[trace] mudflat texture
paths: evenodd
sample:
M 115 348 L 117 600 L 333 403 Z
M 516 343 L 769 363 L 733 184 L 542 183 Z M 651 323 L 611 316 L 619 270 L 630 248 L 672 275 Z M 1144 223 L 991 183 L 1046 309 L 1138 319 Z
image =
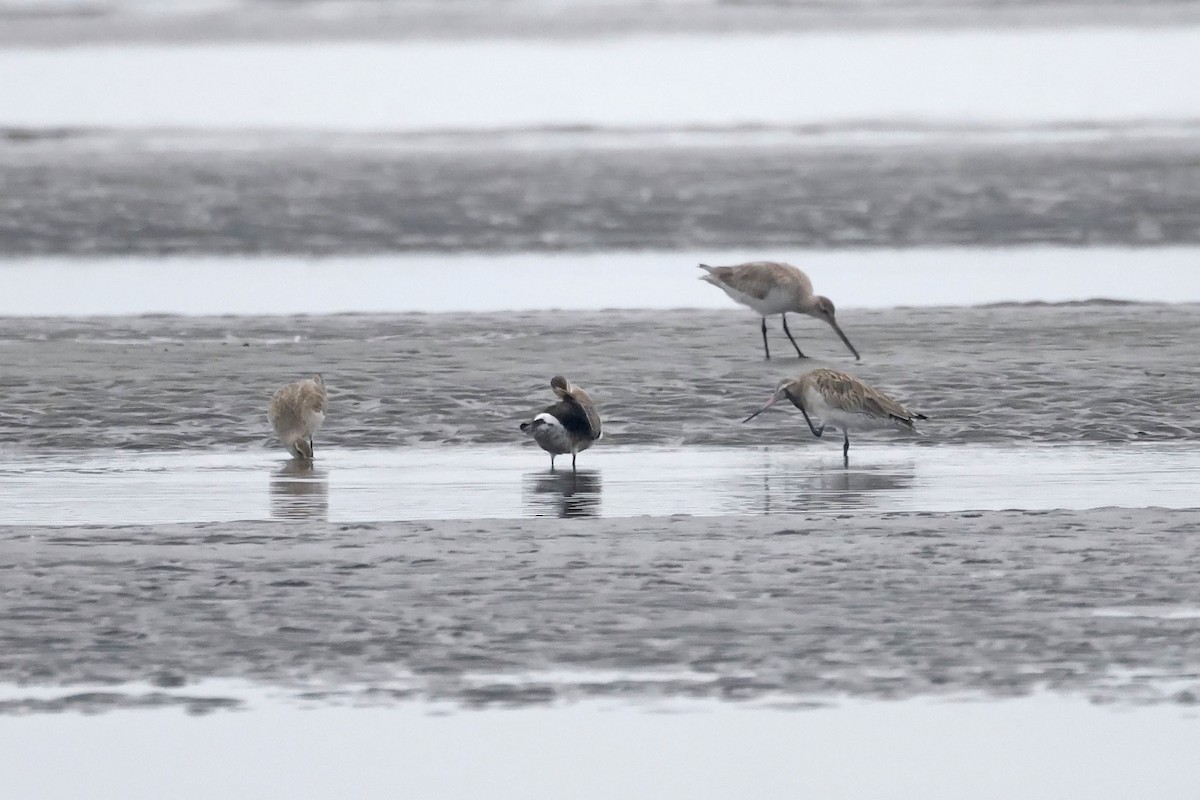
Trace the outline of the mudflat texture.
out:
M 605 445 L 777 445 L 808 434 L 799 413 L 769 413 L 744 426 L 741 420 L 764 403 L 781 378 L 825 364 L 851 372 L 928 416 L 917 444 L 1195 441 L 1200 435 L 1194 388 L 1200 384 L 1200 306 L 1094 304 L 843 311 L 840 324 L 865 358 L 856 363 L 826 324 L 793 317 L 790 329 L 812 359 L 798 360 L 775 320 L 770 327 L 774 360 L 763 361 L 758 319 L 748 312 L 636 311 L 301 317 L 0 319 L 0 367 L 4 374 L 4 404 L 0 411 L 0 445 L 19 450 L 116 448 L 130 450 L 277 449 L 265 417 L 270 396 L 280 385 L 321 371 L 329 388 L 329 411 L 319 438 L 323 446 L 366 448 L 445 444 L 511 444 L 521 439 L 517 426 L 554 400 L 548 381 L 559 372 L 589 391 L 604 418 Z M 885 430 L 864 439 L 889 440 L 899 435 Z
M 437 697 L 474 705 L 539 703 L 586 696 L 684 696 L 797 701 L 848 695 L 888 698 L 962 692 L 1009 696 L 1046 688 L 1083 693 L 1098 700 L 1200 702 L 1200 511 L 1103 509 L 1086 512 L 1008 512 L 953 514 L 798 515 L 788 518 L 471 521 L 347 525 L 295 522 L 0 530 L 0 683 L 114 684 L 112 691 L 6 701 L 3 711 L 90 709 L 181 701 L 197 711 L 236 703 L 209 692 L 180 701 L 150 694 L 128 697 L 115 684 L 139 681 L 178 691 L 205 677 L 239 678 L 307 689 L 310 699 L 351 698 L 361 703 Z
M 198 712 L 241 702 L 198 681 L 228 678 L 287 688 L 317 702 L 377 702 L 429 698 L 474 705 L 541 703 L 577 697 L 693 696 L 809 703 L 833 696 L 901 697 L 932 693 L 1021 694 L 1048 687 L 1104 700 L 1193 703 L 1200 697 L 1200 510 L 1116 509 L 1069 511 L 785 513 L 760 517 L 325 522 L 350 488 L 332 480 L 296 480 L 284 470 L 263 487 L 277 521 L 145 525 L 7 526 L 0 532 L 0 684 L 16 685 L 0 708 L 14 712 L 181 704 Z M 786 357 L 787 340 L 773 330 L 777 360 L 762 361 L 757 318 L 734 309 L 727 312 L 559 312 L 294 318 L 121 318 L 0 320 L 0 363 L 6 378 L 0 444 L 28 468 L 21 481 L 59 480 L 38 465 L 75 456 L 105 477 L 104 448 L 144 451 L 167 482 L 179 477 L 162 451 L 279 452 L 267 431 L 266 404 L 277 385 L 320 370 L 330 386 L 330 408 L 320 445 L 357 451 L 448 444 L 486 459 L 479 445 L 525 448 L 516 425 L 552 400 L 548 378 L 559 371 L 588 389 L 602 413 L 613 458 L 642 446 L 781 446 L 803 433 L 798 414 L 768 414 L 748 426 L 739 421 L 763 402 L 781 377 L 825 362 Z M 791 327 L 808 352 L 855 373 L 929 415 L 918 450 L 946 444 L 1105 442 L 1113 453 L 1148 439 L 1187 447 L 1200 433 L 1195 407 L 1198 307 L 1098 304 L 844 311 L 841 324 L 866 358 L 856 365 L 826 326 L 798 320 Z M 567 492 L 552 475 L 532 476 L 530 501 L 561 496 L 563 516 L 587 515 L 601 494 L 597 472 Z M 869 469 L 816 479 L 831 492 L 904 491 L 904 478 Z M 1073 480 L 1092 485 L 1114 477 L 1081 468 Z M 72 504 L 70 481 L 57 502 Z
M 689 33 L 764 32 L 906 27 L 1074 25 L 1168 25 L 1195 21 L 1200 14 L 1196 0 L 1147 0 L 1134 4 L 1108 0 L 845 0 L 834 2 L 807 0 L 694 0 L 690 2 L 657 2 L 653 0 L 576 0 L 570 3 L 470 0 L 441 3 L 382 0 L 348 5 L 338 0 L 251 0 L 216 3 L 152 3 L 153 13 L 147 15 L 145 0 L 111 0 L 102 4 L 65 3 L 60 0 L 0 0 L 0 42 L 23 45 L 152 41 L 377 39 L 491 37 L 580 37 L 658 32 Z
M 688 248 L 903 247 L 917 245 L 1117 244 L 1138 246 L 1200 243 L 1200 140 L 1193 136 L 1092 142 L 952 144 L 655 148 L 650 146 L 558 149 L 551 134 L 539 149 L 496 147 L 488 134 L 458 143 L 453 136 L 416 148 L 385 136 L 332 139 L 293 137 L 209 137 L 197 144 L 128 132 L 94 136 L 67 131 L 0 133 L 0 165 L 5 189 L 0 201 L 0 249 L 7 255 L 250 253 L 346 254 L 469 250 L 499 252 Z

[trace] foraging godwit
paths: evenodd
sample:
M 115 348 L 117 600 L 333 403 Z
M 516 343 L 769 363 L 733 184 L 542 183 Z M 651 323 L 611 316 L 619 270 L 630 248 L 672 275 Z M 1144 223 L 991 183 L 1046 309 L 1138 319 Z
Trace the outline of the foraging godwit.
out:
M 318 374 L 309 379 L 293 382 L 282 387 L 273 395 L 268 412 L 268 418 L 278 436 L 296 459 L 312 460 L 314 451 L 313 436 L 320 428 L 324 420 L 327 403 L 327 390 L 322 376 Z
M 828 323 L 859 361 L 860 356 L 836 321 L 834 304 L 827 297 L 814 295 L 811 281 L 803 271 L 789 264 L 776 262 L 751 262 L 739 265 L 714 267 L 703 264 L 698 265 L 708 273 L 700 278 L 720 288 L 735 301 L 754 310 L 763 318 L 761 328 L 766 359 L 770 360 L 766 320 L 767 316 L 778 314 L 782 317 L 784 331 L 795 348 L 800 358 L 806 358 L 792 336 L 786 322 L 786 313 L 791 312 L 805 314 Z
M 520 429 L 532 436 L 542 449 L 551 454 L 551 469 L 553 470 L 556 455 L 570 453 L 572 457 L 572 469 L 575 470 L 577 453 L 587 449 L 602 436 L 601 420 L 592 400 L 584 390 L 571 384 L 563 376 L 555 376 L 551 381 L 551 386 L 560 401 L 536 415 L 532 421 L 521 424 Z
M 765 405 L 742 422 L 747 422 L 786 397 L 800 409 L 813 435 L 820 438 L 828 425 L 841 430 L 844 436 L 843 455 L 848 465 L 849 430 L 887 427 L 895 425 L 915 432 L 914 421 L 928 419 L 924 415 L 912 412 L 892 398 L 852 376 L 823 367 L 783 381 Z M 814 427 L 809 412 L 823 420 L 820 428 Z

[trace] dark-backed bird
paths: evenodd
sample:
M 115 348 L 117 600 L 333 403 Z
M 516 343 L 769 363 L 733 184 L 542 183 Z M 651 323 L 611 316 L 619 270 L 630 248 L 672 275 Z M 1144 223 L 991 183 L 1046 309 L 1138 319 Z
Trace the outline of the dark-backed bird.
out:
M 529 422 L 522 423 L 520 429 L 533 437 L 540 447 L 551 455 L 551 467 L 553 471 L 555 456 L 571 453 L 573 472 L 576 466 L 576 456 L 602 437 L 602 426 L 600 417 L 590 396 L 582 389 L 571 384 L 563 376 L 555 376 L 550 384 L 559 401 L 540 412 Z
M 843 451 L 844 461 L 848 465 L 849 431 L 893 427 L 899 427 L 915 432 L 914 421 L 928 419 L 924 415 L 913 412 L 892 398 L 852 376 L 838 371 L 822 368 L 782 381 L 764 406 L 742 421 L 747 422 L 782 400 L 787 399 L 801 411 L 813 435 L 820 438 L 828 426 L 843 432 L 844 440 Z M 820 429 L 813 425 L 812 416 L 818 417 L 822 422 Z
M 294 458 L 302 460 L 312 460 L 314 453 L 313 437 L 323 424 L 327 403 L 327 390 L 322 376 L 318 374 L 311 378 L 287 384 L 275 392 L 268 409 L 268 418 L 281 442 L 286 446 Z
M 788 329 L 786 314 L 790 312 L 804 314 L 828 323 L 858 360 L 860 356 L 836 321 L 836 310 L 830 298 L 814 294 L 811 281 L 803 271 L 789 264 L 763 261 L 731 266 L 698 265 L 708 273 L 700 278 L 720 288 L 735 301 L 753 310 L 762 317 L 761 331 L 766 358 L 770 359 L 766 320 L 768 316 L 778 314 L 782 316 L 784 330 L 800 358 L 806 358 Z

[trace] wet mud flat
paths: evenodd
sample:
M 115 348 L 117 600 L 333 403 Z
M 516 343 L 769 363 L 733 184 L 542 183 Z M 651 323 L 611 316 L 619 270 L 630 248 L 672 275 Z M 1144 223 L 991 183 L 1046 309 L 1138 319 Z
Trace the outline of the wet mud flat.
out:
M 658 518 L 333 524 L 309 521 L 62 527 L 8 526 L 0 530 L 0 564 L 6 589 L 0 596 L 0 683 L 16 686 L 0 706 L 9 713 L 175 705 L 203 710 L 239 704 L 202 682 L 216 677 L 291 688 L 293 696 L 320 703 L 442 700 L 468 707 L 543 704 L 564 700 L 684 698 L 805 701 L 833 696 L 895 699 L 923 695 L 1021 696 L 1045 689 L 1124 703 L 1196 704 L 1200 694 L 1200 511 L 1108 508 L 1074 512 L 1010 512 L 799 514 L 784 518 Z M 62 694 L 38 694 L 38 686 L 63 687 Z
M 0 430 L 7 479 L 23 490 L 50 483 L 63 509 L 113 496 L 129 504 L 89 519 L 50 514 L 0 527 L 0 683 L 12 687 L 0 707 L 15 713 L 169 706 L 200 711 L 241 706 L 239 695 L 211 689 L 216 678 L 280 687 L 313 703 L 445 701 L 457 707 L 528 706 L 583 699 L 723 699 L 899 698 L 960 693 L 1008 697 L 1049 690 L 1126 703 L 1194 704 L 1200 657 L 1200 547 L 1194 533 L 1200 514 L 1163 487 L 1186 485 L 1197 429 L 1189 385 L 1196 384 L 1196 306 L 1104 304 L 843 311 L 842 324 L 867 359 L 854 364 L 828 330 L 798 322 L 792 329 L 806 348 L 830 361 L 761 360 L 756 319 L 738 312 L 649 311 L 364 315 L 321 317 L 149 317 L 0 320 L 0 347 L 9 395 Z M 923 438 L 863 437 L 850 470 L 829 467 L 820 442 L 793 445 L 800 422 L 783 413 L 740 425 L 784 374 L 822 363 L 849 369 L 930 414 Z M 988 462 L 987 449 L 1059 463 L 1058 479 L 1090 486 L 1100 498 L 1073 510 L 943 510 L 921 489 L 938 463 L 946 475 Z M 561 370 L 588 388 L 606 417 L 606 439 L 589 452 L 577 495 L 546 474 L 546 456 L 521 439 L 516 425 L 549 400 L 548 377 Z M 287 475 L 265 425 L 266 398 L 281 382 L 320 369 L 331 386 L 331 412 L 317 450 L 324 475 Z M 451 493 L 473 492 L 470 475 L 501 476 L 511 514 L 600 518 L 485 519 L 477 510 L 453 520 L 397 520 L 405 454 L 420 451 L 419 475 L 461 474 Z M 703 519 L 628 501 L 654 497 L 653 482 L 625 480 L 626 469 L 656 447 L 678 460 L 695 451 L 695 473 L 733 482 L 729 506 L 714 505 Z M 146 523 L 130 487 L 172 486 L 180 509 L 201 508 L 201 520 Z M 188 493 L 212 493 L 213 482 L 188 483 L 189 476 L 215 480 L 247 505 L 235 520 L 185 501 Z M 1096 478 L 1104 463 L 1119 477 L 1122 463 L 1150 495 L 1123 496 Z M 1015 491 L 1008 506 L 1027 508 L 1034 500 Z M 1175 510 L 1097 507 L 1159 503 Z M 570 341 L 565 357 L 546 345 Z
M 1157 136 L 1111 128 L 996 131 L 981 141 L 936 136 L 899 146 L 870 141 L 888 128 L 844 132 L 817 127 L 777 133 L 849 144 L 738 146 L 738 137 L 770 136 L 771 128 L 706 132 L 733 145 L 670 147 L 644 143 L 646 131 L 598 132 L 567 130 L 404 136 L 269 134 L 172 134 L 111 131 L 0 130 L 0 167 L 5 177 L 5 197 L 0 199 L 0 247 L 6 255 L 363 254 L 429 251 L 546 252 L 682 248 L 906 247 L 915 245 L 1004 246 L 1030 244 L 1151 246 L 1200 243 L 1200 139 L 1193 130 Z M 666 140 L 697 135 L 686 129 L 658 132 Z M 495 144 L 515 137 L 515 147 Z
M 374 40 L 493 38 L 567 38 L 635 35 L 653 33 L 685 34 L 844 31 L 920 27 L 959 28 L 1003 26 L 1139 25 L 1160 26 L 1200 21 L 1200 10 L 1194 0 L 1152 0 L 1131 6 L 1106 0 L 1022 0 L 1014 2 L 959 0 L 914 3 L 836 2 L 723 3 L 719 1 L 678 3 L 630 2 L 578 2 L 566 13 L 555 4 L 468 2 L 440 5 L 402 2 L 376 3 L 341 14 L 338 2 L 269 3 L 247 2 L 161 9 L 146 15 L 138 4 L 110 3 L 104 6 L 84 6 L 80 14 L 59 3 L 33 1 L 0 8 L 0 42 L 28 46 L 162 42 Z
M 783 445 L 811 438 L 798 414 L 769 413 L 747 425 L 740 421 L 763 403 L 780 379 L 821 365 L 847 370 L 929 416 L 918 439 L 882 431 L 854 439 L 861 444 L 901 441 L 921 448 L 949 444 L 1141 443 L 1196 442 L 1200 429 L 1191 387 L 1200 384 L 1200 306 L 1103 304 L 840 311 L 837 318 L 865 359 L 856 363 L 826 325 L 797 318 L 790 328 L 812 359 L 795 359 L 777 326 L 772 325 L 773 361 L 763 361 L 757 318 L 743 310 L 605 311 L 249 317 L 0 318 L 0 364 L 5 374 L 5 405 L 0 411 L 0 445 L 16 456 L 63 450 L 195 451 L 200 449 L 277 451 L 266 421 L 266 405 L 277 386 L 319 370 L 330 388 L 330 410 L 317 447 L 357 449 L 450 445 L 522 445 L 519 424 L 551 401 L 550 376 L 560 373 L 589 390 L 605 418 L 605 445 L 704 446 Z

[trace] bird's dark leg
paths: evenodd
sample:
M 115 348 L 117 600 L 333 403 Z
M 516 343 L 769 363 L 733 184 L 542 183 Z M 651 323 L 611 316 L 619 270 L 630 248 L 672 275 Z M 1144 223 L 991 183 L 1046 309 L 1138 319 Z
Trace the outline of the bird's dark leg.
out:
M 764 348 L 766 360 L 770 360 L 769 348 L 767 337 L 767 327 L 766 316 L 762 317 L 761 328 Z
M 819 430 L 813 424 L 803 405 L 796 403 L 793 399 L 793 403 L 799 407 L 813 435 L 818 438 L 822 437 L 825 429 L 824 423 Z M 791 395 L 789 391 L 788 395 L 791 400 Z
M 315 460 L 315 446 L 311 435 L 309 439 L 310 451 L 310 458 Z
M 795 348 L 800 358 L 807 358 L 802 352 L 792 336 L 786 322 L 786 313 L 782 314 L 783 326 L 784 331 Z
M 848 431 L 843 430 L 844 438 L 843 454 L 844 458 L 844 464 L 848 467 L 848 453 L 850 444 L 848 436 Z
M 572 472 L 575 473 L 576 471 L 576 458 L 577 454 L 573 450 L 572 455 Z
M 551 454 L 551 472 L 555 472 L 555 454 Z

